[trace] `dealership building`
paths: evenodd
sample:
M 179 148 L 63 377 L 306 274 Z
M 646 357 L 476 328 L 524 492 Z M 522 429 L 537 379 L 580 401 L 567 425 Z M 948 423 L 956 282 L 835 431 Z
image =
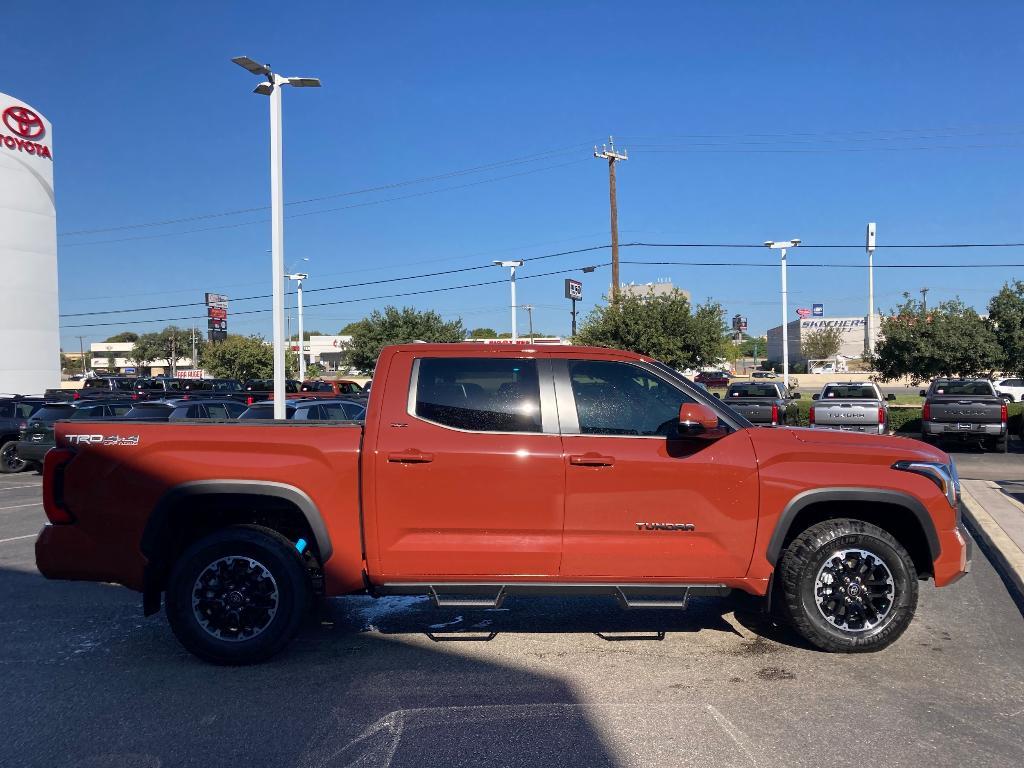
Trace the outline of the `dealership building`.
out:
M 4 313 L 0 328 L 0 346 L 5 361 L 0 368 L 0 393 L 31 394 L 59 386 L 60 378 L 56 219 L 53 174 L 54 155 L 51 124 L 35 109 L 19 99 L 0 92 L 0 306 Z
M 861 358 L 867 345 L 867 316 L 837 318 L 811 317 L 798 319 L 789 323 L 787 331 L 790 363 L 807 363 L 807 357 L 802 351 L 801 341 L 809 334 L 824 328 L 838 328 L 841 333 L 841 345 L 837 355 L 848 359 Z M 767 330 L 767 356 L 770 361 L 782 361 L 782 325 Z M 874 322 L 876 344 L 879 338 L 880 316 L 875 316 Z

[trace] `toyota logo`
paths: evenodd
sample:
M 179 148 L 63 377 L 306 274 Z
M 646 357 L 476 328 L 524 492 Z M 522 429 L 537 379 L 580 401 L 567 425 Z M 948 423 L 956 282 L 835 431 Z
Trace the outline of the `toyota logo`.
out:
M 4 110 L 2 117 L 4 123 L 10 131 L 26 139 L 39 139 L 45 134 L 45 128 L 39 115 L 26 107 L 18 106 L 13 106 Z

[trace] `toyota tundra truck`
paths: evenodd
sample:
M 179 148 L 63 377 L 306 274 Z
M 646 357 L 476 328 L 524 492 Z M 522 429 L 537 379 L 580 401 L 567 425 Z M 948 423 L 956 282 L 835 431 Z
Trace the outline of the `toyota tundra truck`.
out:
M 1008 451 L 1008 409 L 1006 401 L 997 394 L 990 380 L 984 379 L 952 379 L 943 378 L 934 380 L 926 391 L 922 389 L 921 394 L 925 399 L 922 410 L 922 441 L 939 444 L 943 441 L 971 442 L 1004 453 Z
M 896 399 L 893 393 L 884 397 L 875 382 L 836 382 L 826 384 L 820 393 L 812 396 L 813 401 L 809 413 L 809 426 L 814 429 L 825 429 L 885 434 L 888 429 L 888 402 Z
M 240 664 L 264 660 L 287 645 L 315 597 L 353 595 L 427 595 L 438 607 L 499 607 L 509 595 L 611 595 L 627 608 L 684 608 L 690 598 L 740 591 L 762 597 L 811 643 L 825 651 L 873 651 L 889 645 L 906 629 L 916 609 L 920 579 L 950 585 L 969 570 L 968 540 L 961 523 L 958 477 L 949 455 L 918 441 L 886 436 L 787 428 L 759 429 L 667 366 L 639 354 L 598 348 L 456 344 L 410 344 L 383 348 L 364 422 L 60 422 L 44 467 L 44 526 L 35 546 L 37 566 L 47 578 L 114 582 L 140 592 L 146 616 L 164 609 L 174 634 L 188 650 L 211 663 Z

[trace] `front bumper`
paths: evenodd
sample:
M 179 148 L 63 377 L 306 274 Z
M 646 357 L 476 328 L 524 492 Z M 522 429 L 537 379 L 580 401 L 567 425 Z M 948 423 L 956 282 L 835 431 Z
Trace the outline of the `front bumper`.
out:
M 981 424 L 970 422 L 957 423 L 928 421 L 922 423 L 922 430 L 924 434 L 950 438 L 968 439 L 974 437 L 1001 437 L 1006 434 L 1006 424 L 1002 423 L 992 424 L 994 423 Z
M 17 455 L 21 459 L 31 462 L 42 462 L 47 451 L 55 446 L 52 442 L 36 442 L 24 440 L 19 440 L 16 446 Z

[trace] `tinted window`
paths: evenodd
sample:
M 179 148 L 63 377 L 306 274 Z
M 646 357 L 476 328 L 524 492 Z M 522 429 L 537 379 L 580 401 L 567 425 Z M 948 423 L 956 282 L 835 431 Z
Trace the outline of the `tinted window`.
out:
M 59 419 L 67 419 L 72 417 L 74 409 L 70 405 L 64 406 L 56 405 L 58 406 L 45 406 L 36 412 L 33 416 L 33 420 L 46 421 L 55 421 Z
M 349 419 L 356 420 L 362 420 L 365 418 L 366 408 L 360 405 L 352 403 L 344 404 L 345 411 L 349 414 Z
M 357 384 L 350 382 L 345 382 L 338 385 L 339 393 L 347 395 L 351 395 L 362 394 L 362 389 Z
M 16 403 L 15 410 L 16 416 L 19 418 L 26 419 L 32 416 L 41 409 L 43 404 L 39 402 Z
M 771 398 L 778 397 L 778 391 L 775 386 L 762 384 L 734 384 L 729 387 L 727 396 L 730 398 L 735 397 L 764 397 Z
M 13 403 L 0 403 L 0 418 L 10 418 L 14 416 L 15 409 Z
M 333 389 L 329 382 L 306 382 L 301 387 L 302 391 L 313 392 L 332 392 Z
M 223 381 L 216 381 L 212 382 L 212 389 L 216 391 L 222 391 L 231 392 L 240 391 L 242 387 L 239 382 L 232 380 L 225 380 Z
M 872 386 L 850 385 L 844 385 L 840 386 L 829 386 L 825 387 L 820 399 L 877 399 L 877 395 Z
M 229 412 L 227 408 L 224 404 L 216 403 L 206 404 L 206 407 L 209 418 L 216 419 L 226 419 L 235 418 Z
M 994 391 L 989 381 L 935 380 L 933 390 L 936 395 L 993 395 Z
M 106 380 L 102 379 L 87 379 L 83 386 L 86 389 L 108 389 L 109 387 Z
M 241 414 L 239 418 L 243 420 L 269 420 L 273 419 L 274 407 L 257 407 L 253 408 L 249 408 Z M 286 418 L 292 418 L 295 413 L 295 409 L 290 407 L 286 409 Z
M 580 430 L 584 434 L 632 435 L 652 436 L 672 434 L 677 426 L 680 406 L 695 400 L 667 382 L 635 366 L 626 363 L 578 360 L 569 362 L 570 380 L 576 404 Z
M 331 403 L 327 404 L 321 404 L 320 408 L 322 413 L 321 418 L 336 420 L 346 420 L 352 418 L 344 404 L 340 403 Z
M 201 419 L 206 417 L 203 406 L 199 405 L 190 405 L 187 410 L 185 417 L 191 419 Z
M 478 431 L 541 432 L 541 420 L 537 364 L 534 360 L 466 358 L 424 358 L 419 361 L 419 373 L 416 385 L 416 416 L 454 428 Z
M 109 411 L 111 415 L 116 416 L 122 416 L 126 414 L 131 410 L 132 406 L 125 404 L 115 405 L 108 406 Z
M 101 404 L 100 406 L 84 407 L 75 408 L 73 413 L 70 414 L 70 418 L 74 420 L 93 419 L 101 418 L 105 416 L 104 408 Z M 58 418 L 68 418 L 68 416 L 62 416 Z

